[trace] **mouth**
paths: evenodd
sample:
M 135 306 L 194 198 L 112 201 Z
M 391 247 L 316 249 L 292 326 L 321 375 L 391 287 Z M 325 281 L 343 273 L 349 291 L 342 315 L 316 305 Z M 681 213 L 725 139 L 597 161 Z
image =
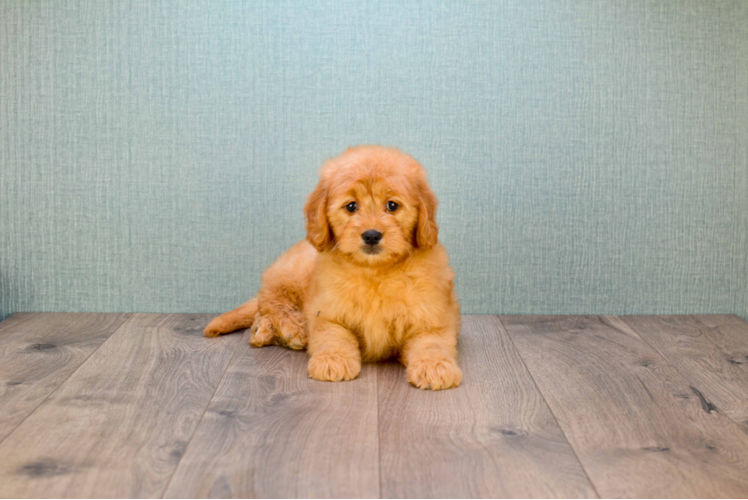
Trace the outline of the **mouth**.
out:
M 366 245 L 362 247 L 362 250 L 365 254 L 370 255 L 377 255 L 382 252 L 382 248 L 378 245 Z

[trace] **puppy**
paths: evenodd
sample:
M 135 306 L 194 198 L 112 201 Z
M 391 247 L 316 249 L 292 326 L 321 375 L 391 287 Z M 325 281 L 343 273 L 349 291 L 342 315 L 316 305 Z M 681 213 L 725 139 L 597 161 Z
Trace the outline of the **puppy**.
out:
M 397 357 L 405 367 L 409 382 L 418 388 L 437 390 L 459 386 L 462 375 L 457 363 L 457 339 L 460 328 L 460 311 L 453 284 L 454 275 L 445 250 L 437 241 L 438 229 L 436 221 L 437 199 L 427 183 L 425 170 L 415 159 L 395 149 L 361 145 L 324 164 L 318 185 L 308 198 L 305 208 L 307 238 L 293 246 L 264 272 L 260 293 L 247 303 L 214 319 L 204 330 L 205 336 L 212 337 L 250 326 L 250 343 L 254 348 L 277 343 L 295 349 L 308 348 L 308 373 L 311 378 L 324 381 L 352 380 L 358 376 L 363 362 Z

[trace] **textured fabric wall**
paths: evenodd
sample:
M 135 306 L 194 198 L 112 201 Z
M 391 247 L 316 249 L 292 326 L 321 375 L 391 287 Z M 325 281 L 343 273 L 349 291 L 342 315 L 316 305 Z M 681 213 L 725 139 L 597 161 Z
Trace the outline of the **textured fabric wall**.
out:
M 237 305 L 256 292 L 262 270 L 284 249 L 303 237 L 302 207 L 322 161 L 359 142 L 395 145 L 416 156 L 428 169 L 440 200 L 441 241 L 450 249 L 465 313 L 736 313 L 748 318 L 748 3 L 743 0 L 679 1 L 411 1 L 339 2 L 315 1 L 0 0 L 0 317 L 15 311 L 222 311 Z

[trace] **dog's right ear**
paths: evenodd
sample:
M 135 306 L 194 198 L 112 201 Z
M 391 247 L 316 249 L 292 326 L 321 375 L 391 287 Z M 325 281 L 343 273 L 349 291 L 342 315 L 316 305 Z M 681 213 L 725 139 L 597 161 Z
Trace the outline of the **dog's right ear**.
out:
M 307 239 L 317 250 L 321 252 L 325 250 L 333 240 L 326 214 L 327 198 L 327 188 L 322 178 L 315 189 L 310 195 L 304 208 L 306 220 Z

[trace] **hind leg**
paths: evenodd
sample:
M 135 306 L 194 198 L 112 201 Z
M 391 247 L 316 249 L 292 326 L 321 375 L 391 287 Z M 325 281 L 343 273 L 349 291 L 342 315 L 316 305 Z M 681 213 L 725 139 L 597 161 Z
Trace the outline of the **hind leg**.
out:
M 263 308 L 256 316 L 250 334 L 249 342 L 254 347 L 263 347 L 269 345 L 281 345 L 296 350 L 307 348 L 307 334 L 303 314 L 299 311 L 294 310 L 290 311 L 279 308 Z
M 264 346 L 276 344 L 275 340 L 276 332 L 269 318 L 258 313 L 255 318 L 250 334 L 249 342 L 252 347 L 264 347 Z
M 258 296 L 259 311 L 257 319 L 257 328 L 251 344 L 259 346 L 274 343 L 294 349 L 305 349 L 308 341 L 306 320 L 302 311 L 306 289 L 310 282 L 315 263 L 317 252 L 308 242 L 303 241 L 296 244 L 272 264 L 263 274 L 263 285 Z M 274 340 L 270 341 L 271 332 Z
M 295 309 L 291 310 L 276 309 L 267 314 L 275 329 L 276 335 L 276 341 L 280 344 L 295 350 L 305 349 L 308 342 L 308 338 L 304 315 L 301 311 Z
M 293 349 L 305 349 L 308 337 L 305 318 L 302 311 L 306 289 L 310 282 L 318 252 L 307 241 L 303 240 L 292 247 L 282 255 L 263 273 L 261 290 L 255 298 L 236 309 L 214 319 L 204 330 L 205 336 L 211 337 L 252 326 L 250 333 L 250 344 L 255 347 L 260 347 L 273 344 L 287 346 Z

